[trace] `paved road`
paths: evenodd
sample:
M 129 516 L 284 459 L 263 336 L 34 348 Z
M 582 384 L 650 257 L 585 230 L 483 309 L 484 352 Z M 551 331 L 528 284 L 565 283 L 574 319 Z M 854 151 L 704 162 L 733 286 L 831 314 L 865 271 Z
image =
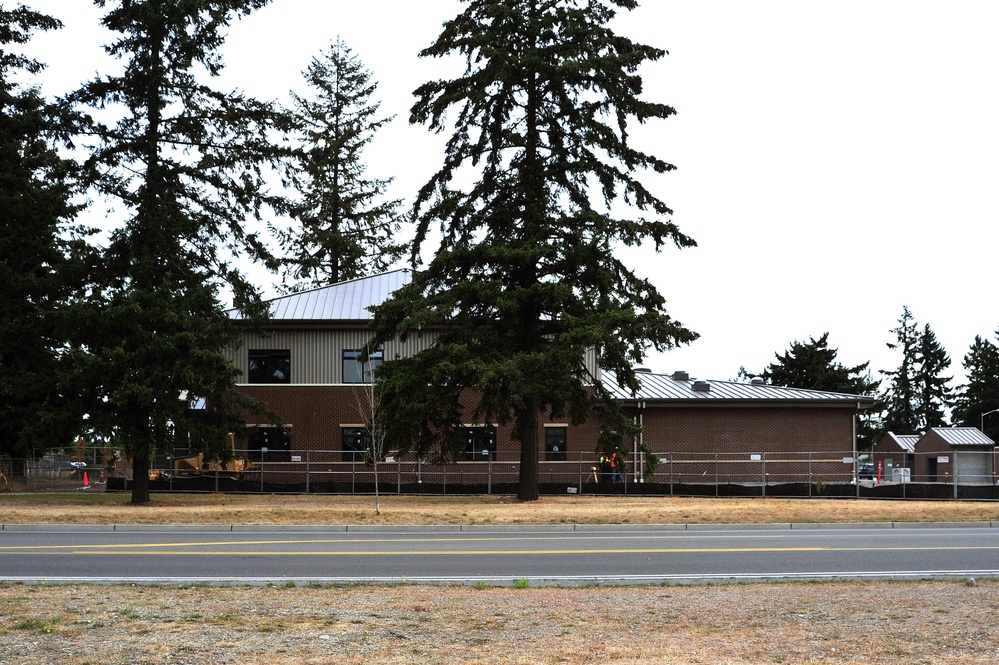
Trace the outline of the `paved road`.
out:
M 167 583 L 253 583 L 446 582 L 509 584 L 526 577 L 531 584 L 662 583 L 721 581 L 865 578 L 999 577 L 999 523 L 947 527 L 942 525 L 859 527 L 695 527 L 661 528 L 580 526 L 505 528 L 488 527 L 350 528 L 248 530 L 249 526 L 199 530 L 180 528 L 103 527 L 20 528 L 7 526 L 0 533 L 0 581 L 63 581 Z

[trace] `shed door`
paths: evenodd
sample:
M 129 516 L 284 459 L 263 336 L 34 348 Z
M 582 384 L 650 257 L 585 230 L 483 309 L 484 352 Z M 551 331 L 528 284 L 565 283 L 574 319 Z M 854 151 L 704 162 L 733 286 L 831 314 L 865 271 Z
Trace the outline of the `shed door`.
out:
M 991 480 L 991 474 L 990 453 L 979 451 L 955 451 L 955 472 L 957 484 L 988 484 Z

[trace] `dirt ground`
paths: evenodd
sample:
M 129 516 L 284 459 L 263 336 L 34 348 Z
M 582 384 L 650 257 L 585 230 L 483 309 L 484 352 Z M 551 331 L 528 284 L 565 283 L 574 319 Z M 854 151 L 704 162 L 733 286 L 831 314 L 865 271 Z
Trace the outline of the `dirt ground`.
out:
M 0 663 L 67 663 L 112 665 L 142 663 L 238 664 L 331 663 L 444 664 L 611 663 L 617 665 L 649 665 L 655 663 L 994 663 L 999 661 L 999 580 L 745 584 L 689 586 L 534 588 L 437 586 L 259 587 L 0 584 Z M 610 498 L 555 497 L 526 505 L 503 497 L 388 497 L 381 500 L 382 515 L 375 515 L 373 497 L 253 497 L 214 495 L 155 495 L 150 505 L 130 506 L 127 496 L 77 493 L 62 495 L 0 495 L 0 523 L 230 523 L 303 524 L 554 523 L 563 522 L 676 523 L 930 521 L 999 521 L 999 505 L 984 503 L 750 499 Z
M 999 583 L 985 582 L 904 582 L 588 588 L 354 587 L 80 587 L 0 585 L 0 662 L 25 664 L 72 663 L 79 664 L 196 663 L 231 664 L 325 663 L 434 664 L 554 664 L 558 663 L 640 665 L 659 663 L 937 663 L 990 664 L 999 661 Z

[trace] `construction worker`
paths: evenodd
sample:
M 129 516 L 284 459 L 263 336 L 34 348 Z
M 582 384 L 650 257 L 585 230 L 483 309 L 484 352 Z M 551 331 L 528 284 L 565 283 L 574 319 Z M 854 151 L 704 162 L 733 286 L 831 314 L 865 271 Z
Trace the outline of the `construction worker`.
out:
M 617 482 L 624 483 L 626 482 L 623 474 L 621 471 L 621 466 L 620 461 L 616 452 L 615 452 L 610 456 L 611 478 L 611 482 L 612 484 Z
M 600 484 L 608 484 L 612 482 L 612 475 L 611 461 L 610 457 L 605 454 L 601 454 L 599 461 L 600 473 Z

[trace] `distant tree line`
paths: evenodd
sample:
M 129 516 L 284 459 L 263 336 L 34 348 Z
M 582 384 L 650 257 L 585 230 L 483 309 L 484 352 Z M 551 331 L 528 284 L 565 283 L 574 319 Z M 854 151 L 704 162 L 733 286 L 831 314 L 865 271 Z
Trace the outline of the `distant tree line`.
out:
M 858 437 L 861 447 L 870 449 L 884 433 L 913 434 L 925 431 L 929 428 L 951 425 L 984 428 L 983 432 L 995 441 L 999 435 L 999 417 L 990 420 L 984 416 L 999 409 L 999 348 L 990 340 L 977 336 L 962 360 L 968 383 L 952 387 L 951 360 L 929 324 L 919 326 L 908 307 L 904 307 L 897 326 L 890 331 L 895 338 L 886 345 L 900 356 L 897 369 L 880 371 L 881 380 L 873 378 L 867 363 L 847 368 L 835 359 L 839 350 L 828 347 L 829 332 L 805 342 L 794 341 L 785 353 L 775 353 L 776 360 L 757 374 L 750 373 L 744 367 L 739 369 L 739 377 L 759 376 L 771 384 L 807 389 L 877 396 L 875 407 L 861 413 Z

